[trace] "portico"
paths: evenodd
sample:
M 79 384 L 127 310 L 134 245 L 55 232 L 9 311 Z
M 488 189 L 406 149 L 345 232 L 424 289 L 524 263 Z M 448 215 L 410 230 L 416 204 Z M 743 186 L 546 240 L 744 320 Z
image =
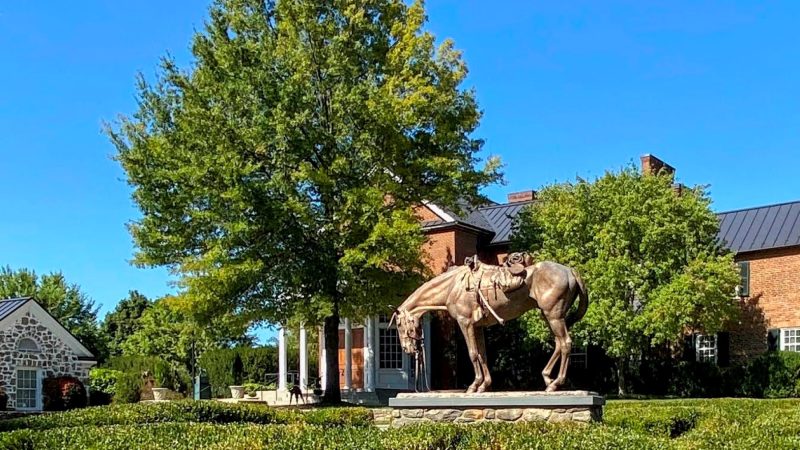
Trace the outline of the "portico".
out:
M 402 352 L 395 325 L 389 326 L 389 318 L 386 314 L 357 320 L 346 318 L 342 319 L 339 326 L 339 374 L 328 374 L 324 363 L 326 356 L 324 333 L 319 333 L 320 362 L 319 369 L 320 385 L 324 387 L 328 376 L 338 376 L 344 400 L 356 403 L 369 403 L 378 399 L 375 395 L 377 390 L 409 391 L 414 389 L 414 361 Z M 287 392 L 290 387 L 287 383 L 288 378 L 286 332 L 284 327 L 278 327 L 278 357 L 279 361 L 278 392 Z M 309 386 L 308 370 L 307 335 L 305 327 L 299 329 L 299 375 L 297 383 L 305 393 L 314 386 Z M 430 364 L 431 344 L 427 338 L 424 342 L 426 352 L 425 376 L 430 380 L 431 374 Z M 430 335 L 430 318 L 423 320 L 423 329 L 426 337 Z

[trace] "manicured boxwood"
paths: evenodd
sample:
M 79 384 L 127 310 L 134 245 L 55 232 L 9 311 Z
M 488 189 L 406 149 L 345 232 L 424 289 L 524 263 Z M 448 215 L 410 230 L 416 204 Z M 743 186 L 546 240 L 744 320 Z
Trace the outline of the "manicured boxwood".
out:
M 598 426 L 590 427 L 571 425 L 533 424 L 525 425 L 489 424 L 476 426 L 436 425 L 421 426 L 385 431 L 375 428 L 353 427 L 328 427 L 306 424 L 282 425 L 164 423 L 146 427 L 131 426 L 64 428 L 35 432 L 22 430 L 4 435 L 6 448 L 69 449 L 119 449 L 138 448 L 180 450 L 202 448 L 237 450 L 268 448 L 277 450 L 292 449 L 465 449 L 473 450 L 498 449 L 578 448 L 587 450 L 668 448 L 666 441 L 655 438 Z
M 332 426 L 364 427 L 372 424 L 372 415 L 368 409 L 355 407 L 329 408 L 321 408 L 307 412 L 291 409 L 278 409 L 256 404 L 228 404 L 215 401 L 199 401 L 185 400 L 181 401 L 158 403 L 144 403 L 93 407 L 57 414 L 48 414 L 23 417 L 0 421 L 0 432 L 22 429 L 34 429 L 41 430 L 70 427 L 149 424 L 175 422 L 192 422 L 274 424 L 310 423 Z
M 689 406 L 655 407 L 644 408 L 640 407 L 612 408 L 605 413 L 604 422 L 607 426 L 616 426 L 656 436 L 675 438 L 695 428 L 701 414 L 696 408 Z
M 670 449 L 683 450 L 736 448 L 781 450 L 800 448 L 800 400 L 715 399 L 705 400 L 611 401 L 605 408 L 606 423 L 593 425 L 536 423 L 520 424 L 495 423 L 475 425 L 430 424 L 383 431 L 370 425 L 370 412 L 362 408 L 324 408 L 305 412 L 285 409 L 278 410 L 257 405 L 233 405 L 216 402 L 177 402 L 165 404 L 122 405 L 79 410 L 0 422 L 6 432 L 0 433 L 0 449 L 117 449 L 140 448 L 179 450 L 201 448 L 238 450 L 263 448 L 278 449 L 488 449 Z M 695 424 L 690 429 L 674 434 L 675 424 L 682 422 Z

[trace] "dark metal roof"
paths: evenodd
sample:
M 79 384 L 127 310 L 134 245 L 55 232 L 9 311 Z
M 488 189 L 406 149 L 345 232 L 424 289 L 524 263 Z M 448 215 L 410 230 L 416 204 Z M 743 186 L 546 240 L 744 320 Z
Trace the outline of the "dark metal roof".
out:
M 800 245 L 800 201 L 719 213 L 718 216 L 720 220 L 720 231 L 719 235 L 721 242 L 735 253 L 772 249 Z
M 531 201 L 488 206 L 478 209 L 490 225 L 495 234 L 490 244 L 494 244 L 507 243 L 510 239 L 512 231 L 513 221 L 517 214 L 525 207 L 532 203 Z
M 492 237 L 490 245 L 509 243 L 512 231 L 513 219 L 524 207 L 532 203 L 531 201 L 502 204 L 493 203 L 471 210 L 466 204 L 462 205 L 463 213 L 459 214 L 451 210 L 445 209 L 442 210 L 456 220 L 450 222 L 442 220 L 423 221 L 422 226 L 426 229 L 430 229 L 455 225 L 467 226 L 484 232 Z
M 4 319 L 10 315 L 20 307 L 24 304 L 31 300 L 31 297 L 22 297 L 20 298 L 16 298 L 4 299 L 0 300 L 0 320 Z

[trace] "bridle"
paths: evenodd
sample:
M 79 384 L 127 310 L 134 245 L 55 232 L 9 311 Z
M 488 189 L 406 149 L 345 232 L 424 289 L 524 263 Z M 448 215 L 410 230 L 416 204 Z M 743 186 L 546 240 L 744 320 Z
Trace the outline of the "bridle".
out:
M 404 337 L 415 342 L 415 347 L 414 355 L 415 363 L 415 375 L 414 379 L 415 384 L 414 388 L 416 392 L 425 391 L 431 391 L 426 368 L 426 355 L 424 341 L 424 329 L 420 325 L 420 336 L 413 335 L 410 327 L 405 325 L 412 322 L 411 313 L 403 307 L 397 309 L 391 318 L 388 327 L 390 327 L 397 319 L 398 325 L 402 319 L 404 326 Z M 422 377 L 419 376 L 422 372 Z

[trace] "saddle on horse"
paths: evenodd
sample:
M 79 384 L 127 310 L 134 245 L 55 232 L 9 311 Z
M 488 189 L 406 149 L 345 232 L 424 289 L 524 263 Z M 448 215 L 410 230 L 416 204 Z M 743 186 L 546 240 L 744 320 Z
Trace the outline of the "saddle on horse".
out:
M 476 255 L 466 258 L 465 263 L 471 270 L 465 274 L 466 291 L 475 292 L 480 309 L 477 313 L 489 312 L 501 326 L 505 322 L 492 308 L 490 299 L 495 301 L 498 297 L 498 290 L 504 293 L 510 292 L 520 288 L 524 284 L 526 272 L 525 268 L 527 261 L 522 254 L 515 253 L 510 255 L 503 267 L 482 263 Z

